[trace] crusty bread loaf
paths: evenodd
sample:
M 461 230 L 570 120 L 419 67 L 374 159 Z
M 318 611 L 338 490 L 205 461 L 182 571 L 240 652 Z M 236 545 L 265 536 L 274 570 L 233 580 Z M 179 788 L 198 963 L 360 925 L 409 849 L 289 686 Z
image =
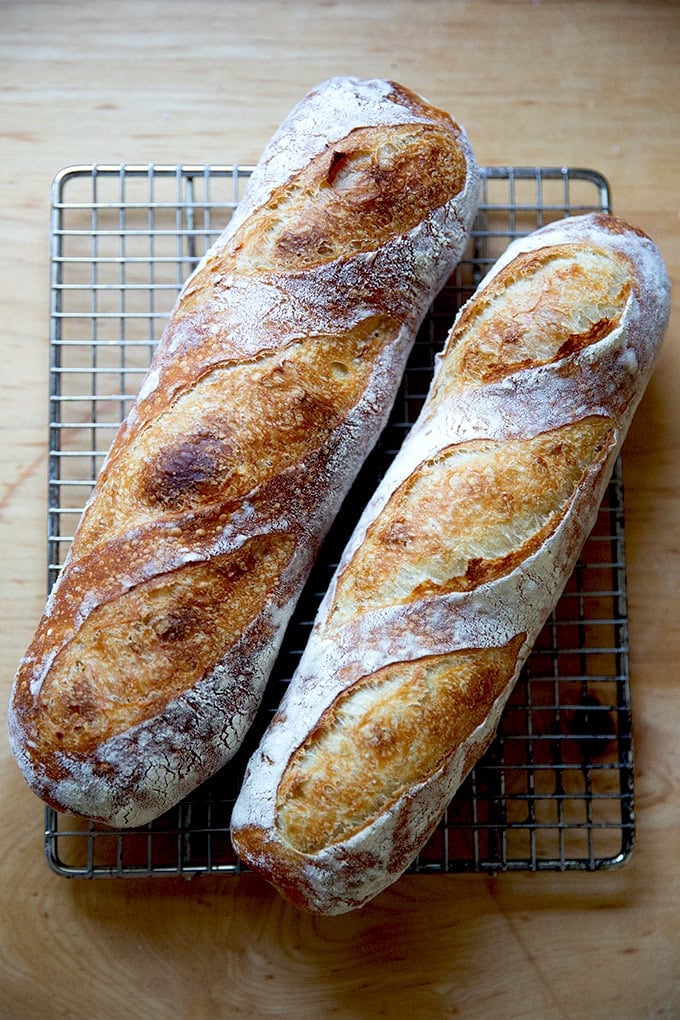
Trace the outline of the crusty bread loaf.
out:
M 184 286 L 132 411 L 121 427 L 76 533 L 68 558 L 15 680 L 9 714 L 11 746 L 31 788 L 52 806 L 119 826 L 136 826 L 162 813 L 230 759 L 252 720 L 284 631 L 319 544 L 362 462 L 385 422 L 419 323 L 464 249 L 479 197 L 478 173 L 466 134 L 445 114 L 395 83 L 337 77 L 303 98 L 271 140 L 229 225 Z
M 232 818 L 232 838 L 238 855 L 300 907 L 330 915 L 358 907 L 399 877 L 427 840 L 460 783 L 491 741 L 504 705 L 531 646 L 557 600 L 591 528 L 613 465 L 649 375 L 669 314 L 669 283 L 660 255 L 648 237 L 614 218 L 596 215 L 561 221 L 512 244 L 456 319 L 420 417 L 363 514 L 321 606 L 307 648 L 279 710 L 251 761 Z

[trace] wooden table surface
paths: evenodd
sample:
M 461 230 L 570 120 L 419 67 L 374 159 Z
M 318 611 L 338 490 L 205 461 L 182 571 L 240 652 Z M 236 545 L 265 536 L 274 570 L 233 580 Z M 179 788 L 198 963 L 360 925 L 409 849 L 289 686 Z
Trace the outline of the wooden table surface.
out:
M 371 2 L 118 2 L 4 0 L 0 8 L 1 270 L 0 309 L 3 351 L 0 463 L 0 600 L 3 712 L 13 672 L 36 624 L 45 596 L 46 441 L 48 346 L 48 207 L 51 179 L 62 166 L 84 162 L 247 162 L 256 160 L 271 132 L 305 91 L 335 73 L 391 77 L 417 90 L 464 122 L 482 164 L 587 166 L 599 169 L 611 182 L 615 210 L 656 238 L 680 293 L 680 108 L 680 6 L 661 2 Z M 41 846 L 42 807 L 25 786 L 2 735 L 0 854 L 0 1017 L 362 1017 L 643 1018 L 680 1016 L 680 689 L 680 562 L 677 527 L 680 516 L 680 320 L 675 306 L 661 358 L 624 449 L 632 691 L 636 745 L 636 850 L 627 865 L 613 872 L 407 877 L 359 913 L 329 920 L 300 915 L 253 876 L 173 880 L 67 881 L 48 870 Z

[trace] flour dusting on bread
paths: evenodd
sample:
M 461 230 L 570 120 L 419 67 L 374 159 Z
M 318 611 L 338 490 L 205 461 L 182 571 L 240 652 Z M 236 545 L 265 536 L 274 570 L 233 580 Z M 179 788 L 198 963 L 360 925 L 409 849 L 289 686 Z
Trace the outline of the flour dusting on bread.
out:
M 31 788 L 52 806 L 119 826 L 139 825 L 161 814 L 229 760 L 251 724 L 285 629 L 322 539 L 389 414 L 414 337 L 432 299 L 451 273 L 467 242 L 479 198 L 479 175 L 466 133 L 451 118 L 396 83 L 336 77 L 318 87 L 292 111 L 265 151 L 228 226 L 185 283 L 135 402 L 112 444 L 35 637 L 19 667 L 11 698 L 9 719 L 11 746 Z
M 651 239 L 611 216 L 591 215 L 559 221 L 511 244 L 454 322 L 422 412 L 357 524 L 322 603 L 306 649 L 280 707 L 251 762 L 232 816 L 232 839 L 239 855 L 299 907 L 331 915 L 359 907 L 400 876 L 424 845 L 460 783 L 493 739 L 500 715 L 532 645 L 566 583 L 592 525 L 618 453 L 650 375 L 669 313 L 669 279 Z

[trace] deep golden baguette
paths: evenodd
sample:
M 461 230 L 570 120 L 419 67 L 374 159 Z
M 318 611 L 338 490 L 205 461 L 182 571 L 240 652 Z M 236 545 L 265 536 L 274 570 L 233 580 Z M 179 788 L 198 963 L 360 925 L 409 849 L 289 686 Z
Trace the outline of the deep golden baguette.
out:
M 290 114 L 267 148 L 229 225 L 183 288 L 135 402 L 111 448 L 39 627 L 16 675 L 9 712 L 11 746 L 31 788 L 52 806 L 118 826 L 141 825 L 169 808 L 231 758 L 253 718 L 285 628 L 322 539 L 360 466 L 386 420 L 419 324 L 466 244 L 478 200 L 478 173 L 466 133 L 445 114 L 395 83 L 337 77 L 312 90 Z
M 421 415 L 357 524 L 318 614 L 309 642 L 279 710 L 251 761 L 232 818 L 232 840 L 239 856 L 302 908 L 332 915 L 359 907 L 399 877 L 428 839 L 461 782 L 492 741 L 503 708 L 532 645 L 568 579 L 591 527 L 627 430 L 650 375 L 669 313 L 669 282 L 661 256 L 650 239 L 613 216 L 593 215 L 560 221 L 512 244 L 455 320 Z

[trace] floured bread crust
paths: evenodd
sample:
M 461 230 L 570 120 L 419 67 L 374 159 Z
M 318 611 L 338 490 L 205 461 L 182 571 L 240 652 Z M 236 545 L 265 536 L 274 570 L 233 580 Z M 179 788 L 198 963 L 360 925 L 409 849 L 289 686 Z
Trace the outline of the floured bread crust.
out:
M 309 643 L 280 708 L 251 762 L 232 818 L 232 838 L 238 854 L 301 908 L 334 915 L 360 906 L 396 879 L 426 842 L 461 781 L 493 739 L 501 712 L 531 647 L 566 583 L 591 527 L 620 447 L 652 369 L 669 314 L 669 281 L 658 250 L 645 235 L 612 216 L 592 215 L 560 221 L 512 244 L 458 315 L 443 352 L 423 411 L 359 521 L 319 611 Z
M 395 83 L 335 77 L 306 96 L 277 131 L 252 176 L 247 192 L 227 227 L 184 286 L 137 398 L 113 443 L 44 614 L 14 681 L 9 716 L 11 746 L 31 788 L 53 807 L 118 826 L 137 826 L 159 815 L 223 765 L 237 749 L 255 713 L 284 631 L 319 545 L 390 410 L 412 342 L 430 302 L 452 271 L 466 243 L 480 193 L 478 172 L 466 133 L 443 112 Z

